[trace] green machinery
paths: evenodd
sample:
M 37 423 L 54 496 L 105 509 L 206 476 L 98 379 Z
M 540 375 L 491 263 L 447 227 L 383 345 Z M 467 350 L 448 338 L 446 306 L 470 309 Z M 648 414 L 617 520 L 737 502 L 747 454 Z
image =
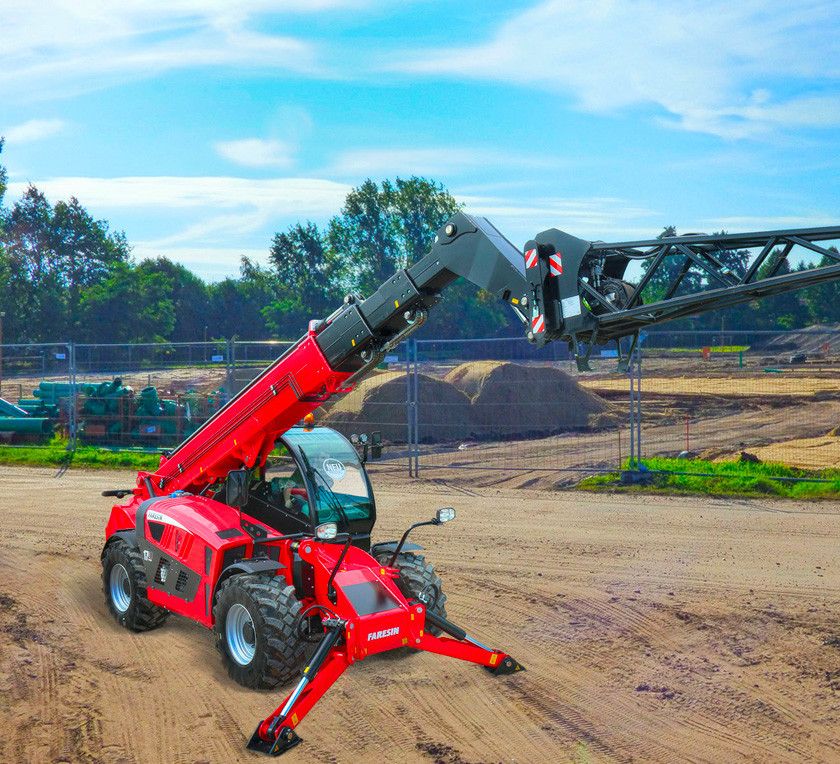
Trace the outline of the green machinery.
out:
M 38 439 L 48 438 L 53 432 L 53 425 L 49 418 L 34 416 L 27 410 L 0 398 L 0 433 L 8 437 L 29 436 L 26 440 L 34 437 Z
M 110 381 L 92 384 L 88 383 L 76 385 L 80 440 L 93 444 L 109 444 L 174 446 L 191 433 L 208 417 L 221 407 L 226 399 L 222 390 L 203 395 L 191 390 L 176 398 L 162 398 L 156 386 L 148 386 L 137 392 L 118 377 Z M 16 405 L 0 398 L 0 436 L 11 433 L 15 440 L 43 440 L 51 437 L 56 427 L 68 423 L 72 389 L 70 383 L 42 381 L 33 392 L 33 398 L 22 398 Z

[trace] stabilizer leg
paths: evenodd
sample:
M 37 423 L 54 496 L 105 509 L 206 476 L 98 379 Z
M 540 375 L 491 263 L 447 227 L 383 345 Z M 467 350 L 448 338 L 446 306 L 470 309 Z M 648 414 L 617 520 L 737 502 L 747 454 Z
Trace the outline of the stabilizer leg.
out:
M 346 653 L 335 648 L 339 640 L 343 636 L 345 622 L 336 620 L 324 622 L 327 630 L 296 686 L 280 706 L 259 724 L 247 745 L 248 749 L 274 756 L 278 756 L 302 742 L 294 729 L 317 702 L 342 674 L 349 665 Z
M 504 652 L 491 649 L 468 635 L 464 630 L 442 617 L 427 610 L 425 620 L 454 638 L 437 637 L 425 632 L 416 646 L 416 648 L 479 664 L 495 675 L 502 675 L 525 671 L 524 667 Z

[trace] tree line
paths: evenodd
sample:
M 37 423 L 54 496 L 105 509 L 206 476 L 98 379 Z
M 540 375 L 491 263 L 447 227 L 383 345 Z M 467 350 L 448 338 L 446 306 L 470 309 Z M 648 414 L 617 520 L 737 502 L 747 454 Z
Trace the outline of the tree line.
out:
M 292 339 L 303 334 L 310 319 L 329 315 L 348 293 L 368 295 L 396 270 L 411 264 L 428 252 L 435 232 L 461 205 L 438 181 L 415 177 L 377 182 L 367 180 L 348 194 L 341 210 L 323 227 L 310 222 L 296 224 L 272 237 L 264 266 L 242 257 L 239 276 L 208 284 L 185 267 L 164 257 L 135 261 L 125 235 L 92 216 L 76 198 L 52 203 L 33 185 L 9 207 L 3 203 L 8 179 L 0 164 L 0 311 L 4 311 L 4 341 L 21 343 L 66 340 L 95 343 L 193 341 L 235 337 L 246 339 Z M 720 329 L 722 314 L 726 328 L 796 328 L 815 322 L 840 322 L 840 284 L 829 284 L 792 294 L 782 295 L 716 314 L 683 319 L 670 325 L 675 328 Z M 519 336 L 521 330 L 505 306 L 465 282 L 451 285 L 421 331 L 428 338 Z M 648 301 L 667 288 L 667 270 L 645 290 Z M 746 252 L 724 253 L 734 270 L 745 268 Z M 687 291 L 702 285 L 703 274 L 690 272 L 682 284 Z

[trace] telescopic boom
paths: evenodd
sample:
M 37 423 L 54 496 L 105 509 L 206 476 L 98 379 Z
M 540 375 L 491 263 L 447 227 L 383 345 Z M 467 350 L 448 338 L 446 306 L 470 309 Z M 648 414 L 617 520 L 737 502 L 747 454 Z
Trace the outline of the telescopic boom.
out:
M 335 394 L 345 393 L 401 341 L 421 326 L 447 286 L 461 276 L 507 303 L 522 322 L 528 339 L 539 346 L 560 339 L 571 343 L 582 369 L 594 344 L 634 335 L 640 328 L 840 278 L 840 255 L 819 243 L 840 240 L 840 226 L 716 236 L 697 234 L 612 244 L 582 240 L 554 228 L 543 232 L 519 251 L 486 219 L 457 213 L 437 233 L 429 253 L 413 265 L 396 273 L 366 299 L 350 295 L 329 318 L 311 321 L 308 332 L 218 412 L 164 458 L 155 473 L 139 473 L 137 493 L 145 497 L 181 490 L 197 493 L 227 476 L 229 470 L 262 465 L 280 435 Z M 678 265 L 662 299 L 642 305 L 642 290 L 675 259 Z M 821 266 L 779 275 L 780 268 L 796 249 L 822 256 Z M 742 274 L 727 266 L 726 253 L 743 249 L 759 249 Z M 691 268 L 703 272 L 710 287 L 688 294 L 677 294 Z M 647 261 L 649 266 L 637 285 L 625 281 L 626 271 L 633 261 Z

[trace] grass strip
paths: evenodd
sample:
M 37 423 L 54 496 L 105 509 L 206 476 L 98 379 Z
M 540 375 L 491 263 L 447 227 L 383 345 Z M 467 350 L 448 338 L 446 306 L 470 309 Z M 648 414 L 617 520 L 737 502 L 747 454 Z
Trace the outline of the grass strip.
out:
M 622 491 L 644 493 L 688 494 L 716 496 L 763 497 L 770 496 L 793 499 L 808 499 L 813 498 L 840 499 L 840 469 L 807 470 L 772 462 L 758 463 L 734 461 L 715 461 L 654 457 L 643 460 L 644 469 L 649 475 L 649 480 L 640 482 L 623 482 L 619 471 L 588 477 L 578 483 L 578 489 L 594 491 Z M 629 463 L 625 462 L 624 469 L 631 470 Z
M 97 468 L 106 469 L 128 468 L 140 470 L 154 470 L 160 464 L 160 453 L 142 450 L 123 450 L 111 449 L 94 446 L 78 446 L 72 455 L 67 450 L 67 443 L 56 438 L 45 445 L 21 446 L 0 445 L 0 464 L 9 465 L 60 467 L 66 465 L 69 458 L 71 467 Z

